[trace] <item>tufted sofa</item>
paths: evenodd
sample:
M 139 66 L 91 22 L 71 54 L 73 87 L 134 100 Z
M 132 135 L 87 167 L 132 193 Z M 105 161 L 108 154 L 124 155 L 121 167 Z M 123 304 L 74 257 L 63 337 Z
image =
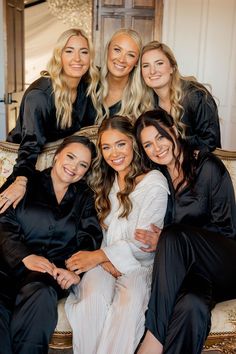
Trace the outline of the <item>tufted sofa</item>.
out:
M 205 344 L 205 350 L 216 350 L 221 353 L 230 354 L 236 353 L 236 300 L 232 300 L 217 304 L 212 313 L 212 324 L 210 333 Z M 58 302 L 58 323 L 52 338 L 50 348 L 61 349 L 71 348 L 72 344 L 72 338 L 71 329 L 65 314 L 64 307 L 65 299 L 63 299 Z M 18 145 L 6 142 L 0 142 L 0 187 L 11 173 L 17 155 Z M 236 151 L 229 151 L 220 149 L 216 149 L 215 154 L 221 158 L 229 171 L 233 181 L 235 191 L 236 193 Z M 40 170 L 50 166 L 56 149 L 61 142 L 61 140 L 54 143 L 50 143 L 46 145 L 38 159 L 37 164 L 37 168 Z M 97 126 L 92 126 L 81 129 L 77 134 L 86 136 L 95 142 L 97 135 Z

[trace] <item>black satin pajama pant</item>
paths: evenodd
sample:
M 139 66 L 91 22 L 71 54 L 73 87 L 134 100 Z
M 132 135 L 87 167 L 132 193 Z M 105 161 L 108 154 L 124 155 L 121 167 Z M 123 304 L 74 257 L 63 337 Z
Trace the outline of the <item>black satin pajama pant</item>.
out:
M 0 282 L 1 286 L 0 293 L 0 354 L 47 354 L 49 342 L 57 323 L 57 299 L 63 295 L 53 278 L 46 274 L 34 272 L 29 272 L 23 279 L 17 280 L 15 284 L 13 279 L 6 276 L 6 274 L 0 272 Z
M 154 264 L 152 291 L 146 318 L 146 326 L 163 345 L 165 354 L 200 354 L 211 325 L 211 310 L 217 302 L 236 298 L 236 241 L 228 239 L 217 234 L 181 225 L 172 225 L 164 229 L 161 235 Z

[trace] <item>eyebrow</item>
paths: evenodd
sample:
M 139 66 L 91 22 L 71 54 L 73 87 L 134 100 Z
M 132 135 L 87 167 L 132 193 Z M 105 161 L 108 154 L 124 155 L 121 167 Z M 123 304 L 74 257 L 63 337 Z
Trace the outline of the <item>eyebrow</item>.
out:
M 154 139 L 158 138 L 161 134 L 158 132 L 154 137 Z M 144 142 L 142 142 L 142 144 L 146 144 L 151 142 L 152 141 L 148 140 Z
M 116 46 L 122 49 L 124 48 L 118 44 L 114 43 L 113 46 Z M 136 51 L 130 50 L 127 52 L 130 53 L 138 54 Z
M 120 140 L 113 142 L 116 144 L 122 142 L 126 142 L 126 140 L 124 139 L 120 139 Z M 101 145 L 103 146 L 104 145 L 112 145 L 108 143 L 102 143 Z
M 64 49 L 75 49 L 76 47 L 71 46 L 68 46 L 64 47 Z M 79 48 L 79 50 L 85 50 L 83 49 L 89 50 L 89 48 L 87 47 L 81 47 L 83 48 Z
M 86 163 L 84 164 L 88 165 L 90 164 L 86 161 L 82 160 L 79 162 Z M 78 158 L 78 156 L 71 152 L 67 152 L 70 153 L 72 155 L 76 158 Z

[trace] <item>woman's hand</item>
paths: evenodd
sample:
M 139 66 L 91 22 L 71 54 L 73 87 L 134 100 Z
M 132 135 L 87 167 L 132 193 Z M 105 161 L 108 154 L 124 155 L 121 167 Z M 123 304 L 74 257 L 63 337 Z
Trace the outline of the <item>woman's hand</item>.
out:
M 32 254 L 24 258 L 23 259 L 22 261 L 27 269 L 34 271 L 45 273 L 47 273 L 53 276 L 53 271 L 55 267 L 53 263 L 52 263 L 44 257 Z
M 122 272 L 121 274 L 110 261 L 105 261 L 107 262 L 104 262 L 100 264 L 103 268 L 103 269 L 109 273 L 114 277 L 117 278 L 122 275 Z
M 0 194 L 0 213 L 3 213 L 9 206 L 13 204 L 14 209 L 20 201 L 24 196 L 26 191 L 27 179 L 26 177 L 22 176 L 18 176 L 14 182 L 5 190 Z
M 155 225 L 153 224 L 151 224 L 151 230 L 136 229 L 135 232 L 135 239 L 141 242 L 145 245 L 149 246 L 147 247 L 141 247 L 141 251 L 142 250 L 145 252 L 153 252 L 156 250 L 160 234 L 162 230 Z
M 108 259 L 103 251 L 100 249 L 101 250 L 91 251 L 80 251 L 72 255 L 66 262 L 66 268 L 71 271 L 73 271 L 78 275 L 83 272 L 87 271 L 95 267 L 99 264 L 105 261 L 108 261 Z
M 73 272 L 70 271 L 62 268 L 57 268 L 55 267 L 53 271 L 53 276 L 62 289 L 67 289 L 71 286 L 74 285 L 79 284 L 80 280 L 81 280 L 80 277 Z

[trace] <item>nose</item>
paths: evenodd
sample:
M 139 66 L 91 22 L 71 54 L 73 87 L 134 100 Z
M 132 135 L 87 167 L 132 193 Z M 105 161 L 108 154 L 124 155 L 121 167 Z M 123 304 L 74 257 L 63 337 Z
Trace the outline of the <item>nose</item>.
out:
M 153 144 L 154 150 L 158 152 L 160 151 L 161 145 L 158 141 L 155 140 Z
M 153 65 L 150 65 L 150 72 L 151 74 L 155 74 L 156 73 L 156 69 L 155 65 L 151 64 Z
M 116 146 L 114 146 L 113 148 L 112 146 L 111 153 L 112 156 L 117 156 L 119 154 L 118 150 Z
M 120 62 L 125 62 L 126 58 L 126 54 L 123 52 L 121 52 L 118 59 L 119 59 Z
M 80 56 L 80 52 L 79 51 L 75 51 L 75 53 L 74 57 L 75 61 L 80 61 L 81 57 Z

